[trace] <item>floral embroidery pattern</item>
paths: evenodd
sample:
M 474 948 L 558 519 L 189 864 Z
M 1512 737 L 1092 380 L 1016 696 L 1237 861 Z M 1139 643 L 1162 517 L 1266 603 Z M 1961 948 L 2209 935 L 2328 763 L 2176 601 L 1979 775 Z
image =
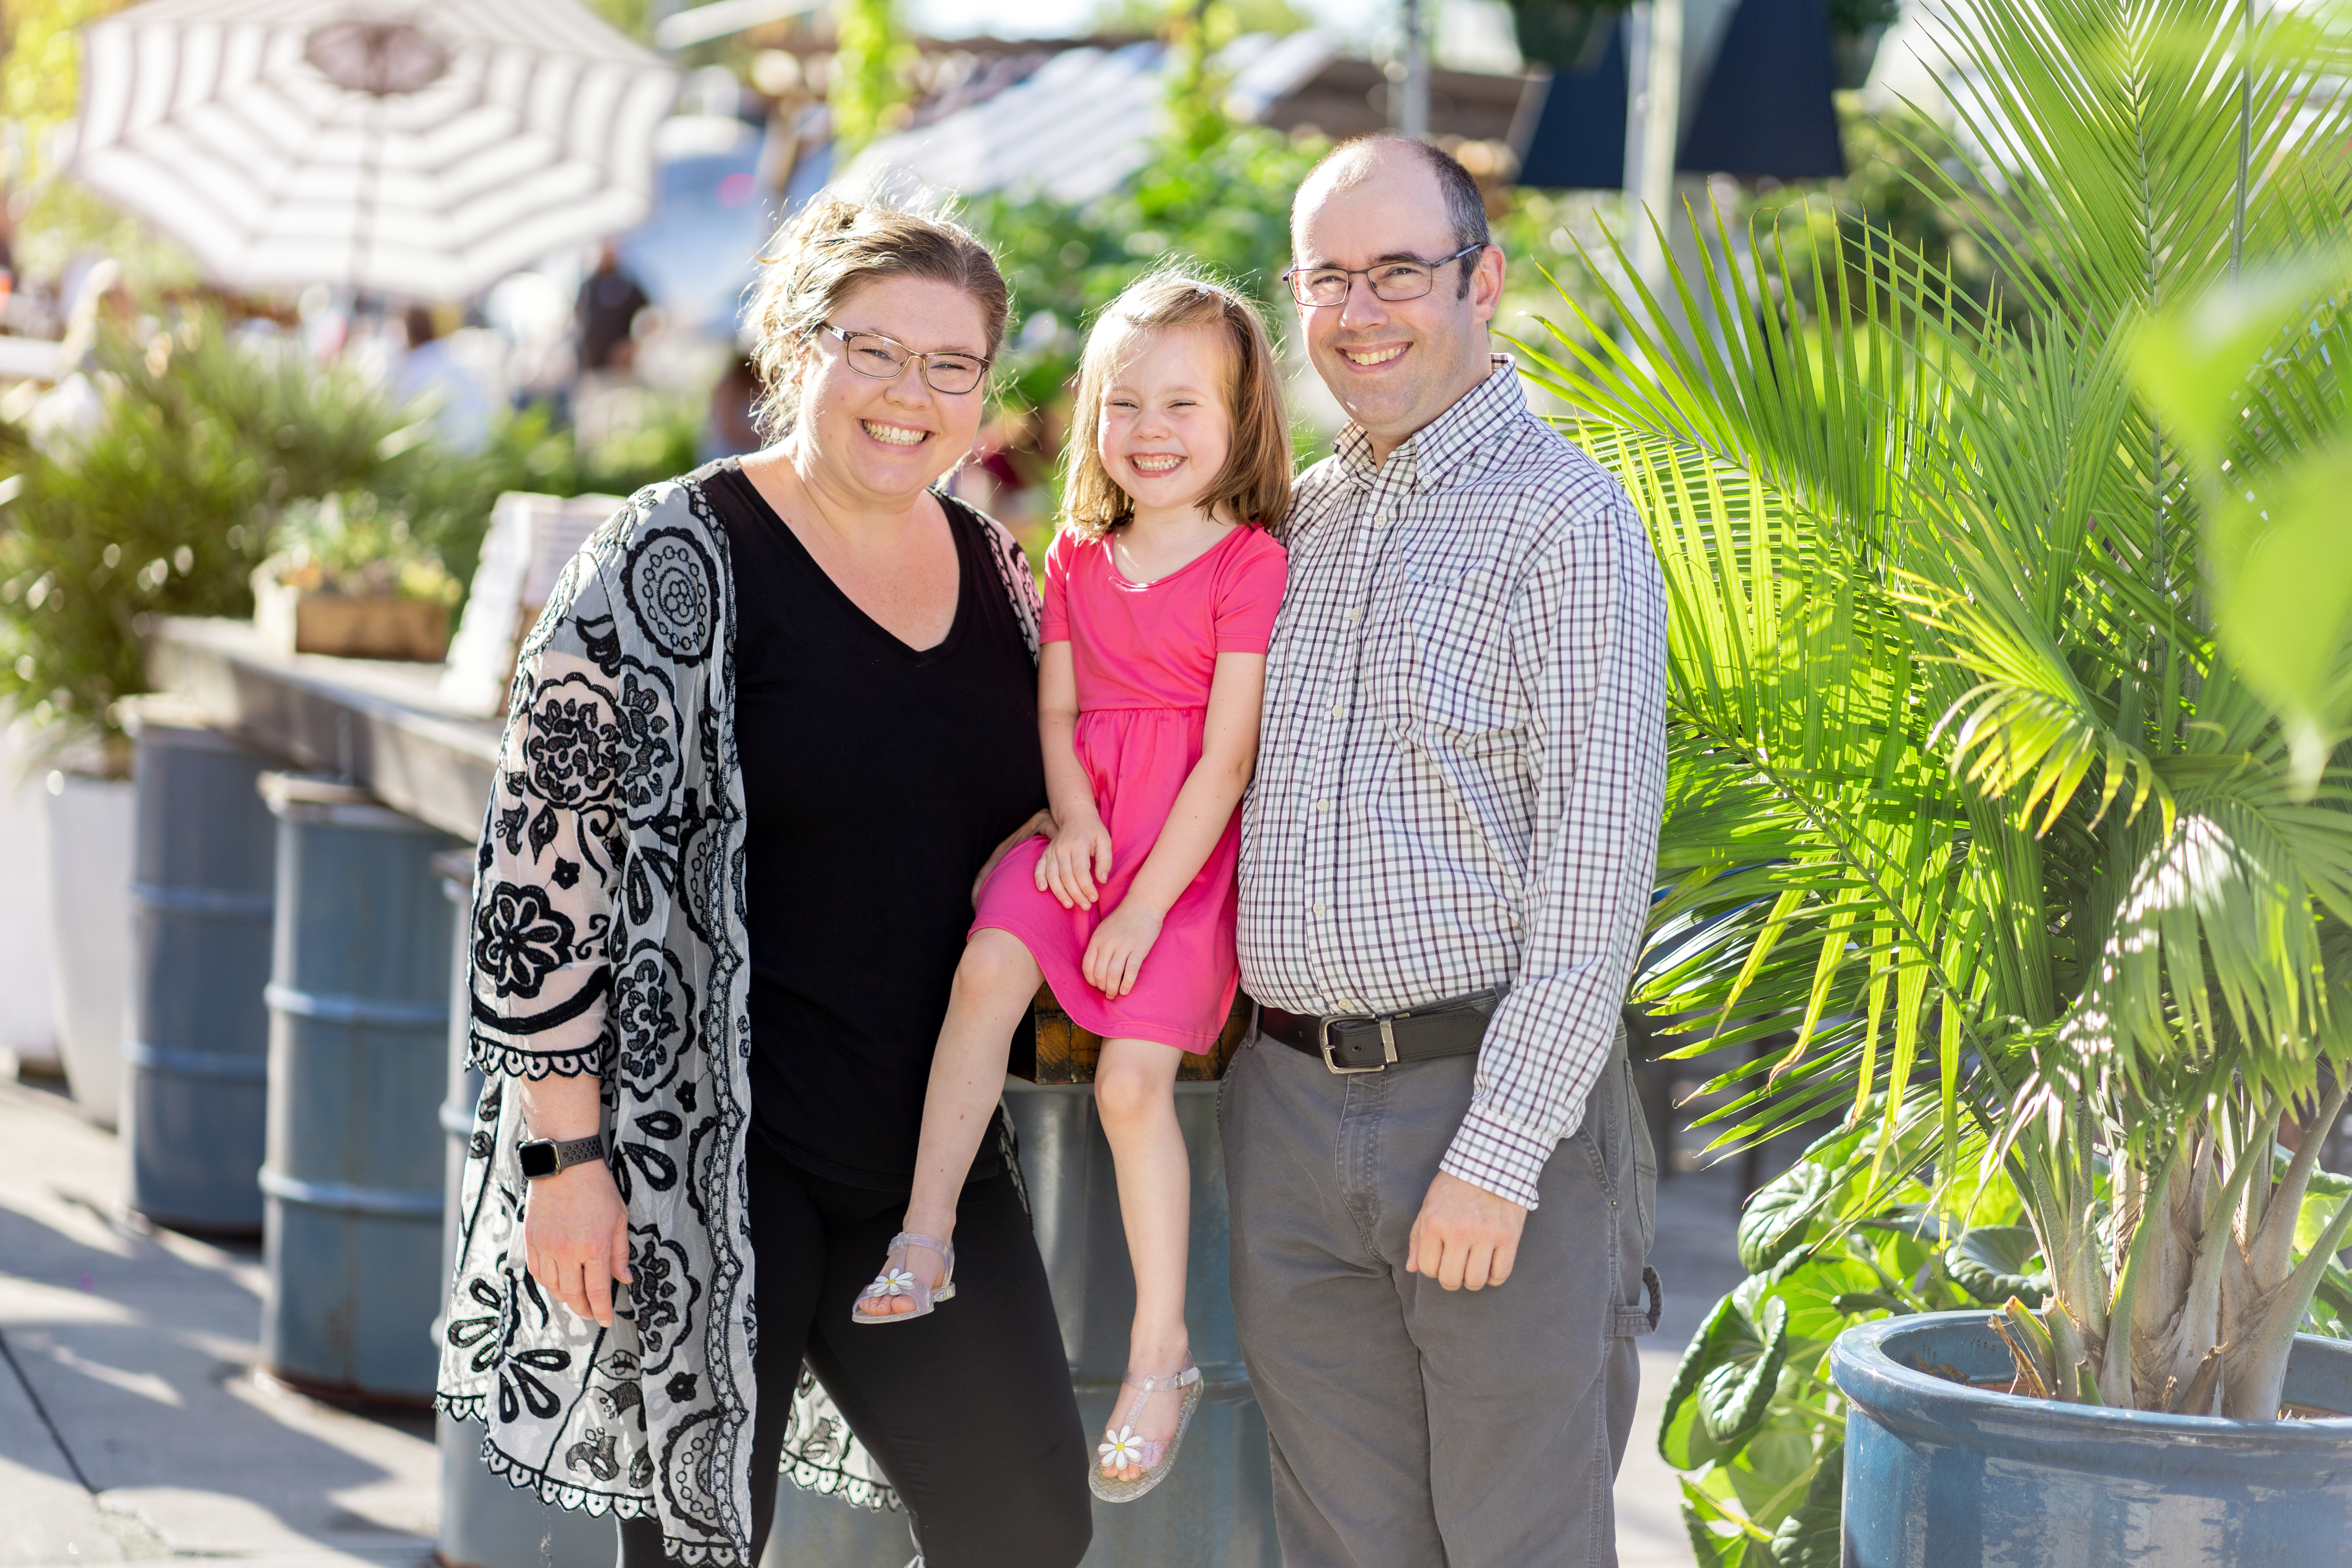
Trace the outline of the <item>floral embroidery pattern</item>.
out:
M 541 688 L 535 699 L 525 745 L 530 789 L 551 806 L 577 806 L 607 798 L 615 782 L 619 730 L 614 721 L 612 696 L 579 673 Z
M 748 1568 L 755 1321 L 740 1190 L 749 1126 L 746 936 L 736 867 L 746 845 L 741 780 L 733 760 L 730 580 L 724 531 L 694 481 L 641 490 L 573 558 L 522 649 L 481 845 L 471 919 L 470 1059 L 487 1074 L 460 1194 L 458 1258 L 444 1328 L 438 1404 L 453 1416 L 488 1423 L 487 1467 L 556 1506 L 658 1521 L 668 1555 L 697 1568 Z M 520 1096 L 501 1093 L 504 1077 L 598 1074 L 629 1219 L 633 1284 L 617 1291 L 610 1331 L 550 1303 L 522 1266 Z M 898 1506 L 896 1495 L 805 1368 L 788 1420 L 783 1467 L 796 1483 L 869 1508 Z M 1011 536 L 994 531 L 990 552 L 1034 654 L 1035 585 Z
M 551 907 L 546 893 L 541 889 L 501 882 L 495 886 L 478 909 L 473 963 L 478 973 L 492 977 L 499 996 L 537 997 L 548 974 L 574 961 L 572 921 Z

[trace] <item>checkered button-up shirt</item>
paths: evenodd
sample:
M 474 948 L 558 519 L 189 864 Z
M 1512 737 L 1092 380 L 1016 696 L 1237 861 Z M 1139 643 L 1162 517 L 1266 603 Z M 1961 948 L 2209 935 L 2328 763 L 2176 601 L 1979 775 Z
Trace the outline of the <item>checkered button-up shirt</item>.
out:
M 1264 1004 L 1303 1015 L 1388 1013 L 1507 986 L 1480 1049 L 1473 1100 L 1441 1168 L 1531 1209 L 1551 1151 L 1580 1126 L 1589 1091 L 1607 1062 L 1653 887 L 1664 771 L 1664 586 L 1641 523 L 1615 479 L 1530 413 L 1509 358 L 1496 355 L 1492 374 L 1377 466 L 1366 434 L 1353 426 L 1300 481 L 1287 524 L 1289 584 L 1269 650 L 1261 749 L 1244 817 L 1238 941 L 1244 988 Z

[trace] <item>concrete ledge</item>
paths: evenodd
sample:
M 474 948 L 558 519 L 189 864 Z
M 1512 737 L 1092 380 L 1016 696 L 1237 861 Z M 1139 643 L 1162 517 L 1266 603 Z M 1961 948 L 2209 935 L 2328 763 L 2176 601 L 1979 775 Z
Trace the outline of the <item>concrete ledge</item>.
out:
M 492 785 L 501 722 L 455 713 L 437 696 L 441 666 L 280 654 L 267 647 L 250 622 L 167 616 L 149 634 L 149 675 L 158 689 L 189 699 L 239 740 L 299 767 L 334 773 L 364 786 L 383 803 L 472 843 L 478 834 Z

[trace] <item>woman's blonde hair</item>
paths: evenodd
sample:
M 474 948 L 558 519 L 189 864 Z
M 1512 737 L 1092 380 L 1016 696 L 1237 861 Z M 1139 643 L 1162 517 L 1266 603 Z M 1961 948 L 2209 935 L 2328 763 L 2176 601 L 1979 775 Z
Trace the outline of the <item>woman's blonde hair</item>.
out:
M 756 340 L 751 357 L 762 390 L 753 413 L 761 436 L 772 440 L 793 428 L 799 412 L 799 385 L 793 368 L 799 349 L 848 295 L 869 283 L 902 277 L 928 279 L 953 286 L 967 293 L 981 309 L 987 339 L 985 353 L 992 360 L 1002 343 L 1009 311 L 1008 288 L 989 250 L 961 224 L 887 205 L 820 195 L 782 226 L 765 253 L 751 313 Z
M 1232 440 L 1224 466 L 1201 500 L 1205 510 L 1229 512 L 1245 524 L 1276 524 L 1287 510 L 1291 493 L 1291 451 L 1273 347 L 1255 303 L 1231 287 L 1178 266 L 1151 272 L 1129 286 L 1098 315 L 1084 352 L 1069 437 L 1064 491 L 1065 523 L 1081 538 L 1091 542 L 1133 515 L 1133 500 L 1103 465 L 1097 440 L 1102 405 L 1112 380 L 1131 359 L 1130 346 L 1139 335 L 1176 328 L 1221 327 L 1228 348 L 1225 405 L 1232 421 Z

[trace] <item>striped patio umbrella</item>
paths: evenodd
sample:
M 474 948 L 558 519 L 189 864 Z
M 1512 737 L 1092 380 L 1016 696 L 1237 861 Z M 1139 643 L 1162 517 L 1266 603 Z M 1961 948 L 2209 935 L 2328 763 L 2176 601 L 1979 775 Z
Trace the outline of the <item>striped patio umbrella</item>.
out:
M 429 300 L 458 299 L 557 247 L 618 233 L 644 218 L 654 189 L 653 132 L 676 96 L 677 72 L 571 0 L 153 0 L 86 26 L 74 174 L 185 245 L 221 285 L 244 289 L 340 284 L 374 294 Z

